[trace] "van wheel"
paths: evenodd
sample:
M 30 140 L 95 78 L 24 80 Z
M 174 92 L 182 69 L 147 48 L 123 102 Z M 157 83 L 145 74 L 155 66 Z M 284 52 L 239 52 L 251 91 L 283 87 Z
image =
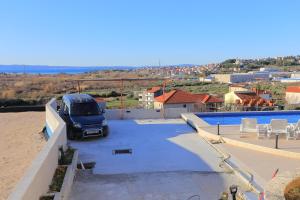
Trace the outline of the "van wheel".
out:
M 109 132 L 108 129 L 108 127 L 104 127 L 103 132 L 103 137 L 107 137 Z

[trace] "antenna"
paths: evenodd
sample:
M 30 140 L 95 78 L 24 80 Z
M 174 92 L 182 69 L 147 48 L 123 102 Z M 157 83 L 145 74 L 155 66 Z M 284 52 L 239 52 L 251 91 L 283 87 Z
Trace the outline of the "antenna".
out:
M 159 58 L 158 63 L 160 68 L 161 67 L 161 63 Z

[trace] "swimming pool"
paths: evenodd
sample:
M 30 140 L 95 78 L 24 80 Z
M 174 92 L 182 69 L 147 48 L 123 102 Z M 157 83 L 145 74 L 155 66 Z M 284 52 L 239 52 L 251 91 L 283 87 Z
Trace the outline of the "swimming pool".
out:
M 221 125 L 238 125 L 241 123 L 241 119 L 244 118 L 256 118 L 259 124 L 269 124 L 272 118 L 273 119 L 287 119 L 289 123 L 296 123 L 300 118 L 300 111 L 268 111 L 266 112 L 238 112 L 216 113 L 200 113 L 196 114 L 197 116 L 206 122 L 211 125 L 217 125 L 218 123 Z

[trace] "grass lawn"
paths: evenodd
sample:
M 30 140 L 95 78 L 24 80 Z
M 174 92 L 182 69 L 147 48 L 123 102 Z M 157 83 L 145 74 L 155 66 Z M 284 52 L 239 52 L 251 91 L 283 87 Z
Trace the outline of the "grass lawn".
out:
M 110 98 L 106 103 L 106 107 L 109 109 L 116 108 L 120 108 L 121 106 L 121 104 L 120 97 L 116 97 L 118 98 Z M 138 100 L 130 98 L 123 97 L 124 99 L 124 104 L 126 108 L 130 108 L 137 107 L 138 105 Z

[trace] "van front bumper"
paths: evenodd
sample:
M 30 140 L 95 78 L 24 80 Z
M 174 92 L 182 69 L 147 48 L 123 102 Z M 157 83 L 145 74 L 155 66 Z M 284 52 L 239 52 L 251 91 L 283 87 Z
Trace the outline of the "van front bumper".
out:
M 90 128 L 88 129 L 83 129 L 82 134 L 83 132 L 82 136 L 85 138 L 99 136 L 103 136 L 103 128 Z

